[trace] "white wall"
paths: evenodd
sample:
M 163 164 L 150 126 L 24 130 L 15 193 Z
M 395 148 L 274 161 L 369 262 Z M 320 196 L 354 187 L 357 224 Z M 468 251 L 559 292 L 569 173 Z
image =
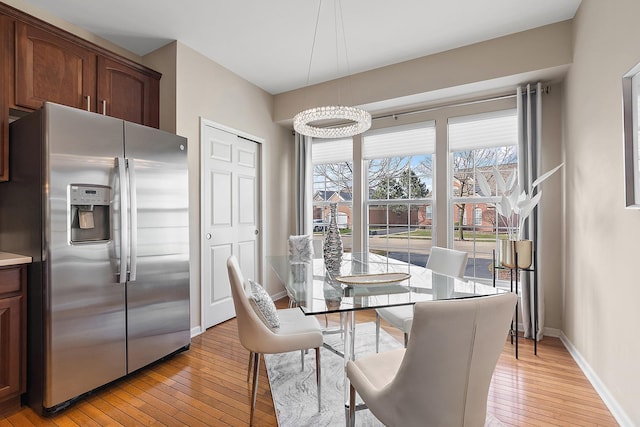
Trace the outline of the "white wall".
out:
M 640 280 L 638 276 L 638 243 L 640 239 L 640 211 L 624 209 L 623 138 L 621 76 L 640 60 L 640 27 L 638 23 L 640 4 L 637 0 L 600 1 L 596 0 L 583 0 L 574 21 L 574 59 L 566 80 L 565 110 L 566 202 L 566 269 L 563 314 L 563 331 L 594 372 L 635 425 L 640 425 L 640 344 L 636 327 L 640 324 Z
M 176 132 L 189 139 L 190 220 L 191 238 L 190 250 L 191 256 L 191 299 L 192 327 L 200 325 L 200 180 L 199 172 L 200 162 L 200 117 L 207 119 L 262 139 L 262 158 L 266 181 L 264 188 L 266 189 L 264 210 L 266 218 L 265 229 L 260 230 L 266 245 L 265 255 L 286 254 L 286 237 L 289 233 L 291 221 L 291 162 L 293 138 L 291 131 L 272 122 L 272 96 L 237 76 L 183 44 L 176 42 Z M 264 283 L 268 292 L 274 294 L 284 290 L 269 266 L 264 265 Z
M 555 333 L 562 327 L 563 263 L 563 210 L 565 193 L 563 187 L 564 167 L 541 184 L 540 189 L 543 193 L 539 207 L 540 239 L 538 243 L 540 263 L 537 267 L 539 286 L 544 287 L 544 324 L 546 328 L 553 328 Z M 548 90 L 542 97 L 543 113 L 542 121 L 543 125 L 542 134 L 541 171 L 546 172 L 564 161 L 562 150 L 562 104 L 563 84 L 554 84 L 549 86 Z
M 160 113 L 159 128 L 168 132 L 176 133 L 177 105 L 176 99 L 177 83 L 176 77 L 177 69 L 177 43 L 173 42 L 150 53 L 142 58 L 143 63 L 150 68 L 162 73 L 160 84 Z
M 571 62 L 571 37 L 572 21 L 565 21 L 522 32 L 380 68 L 333 81 L 275 95 L 274 121 L 289 122 L 296 113 L 310 107 L 335 103 L 339 87 L 352 98 L 344 102 L 354 105 L 368 104 L 400 97 L 411 97 L 417 94 L 430 94 L 433 101 L 451 92 L 450 88 L 458 88 L 457 93 L 468 97 L 469 93 L 500 87 L 514 88 L 516 84 L 542 79 L 546 80 L 560 77 Z

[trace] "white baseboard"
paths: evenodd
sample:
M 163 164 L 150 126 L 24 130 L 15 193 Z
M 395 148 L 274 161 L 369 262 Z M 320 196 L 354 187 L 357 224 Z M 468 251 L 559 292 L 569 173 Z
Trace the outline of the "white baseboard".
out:
M 562 331 L 558 329 L 554 328 L 545 327 L 543 333 L 544 331 L 544 336 L 548 336 L 553 337 L 560 338 Z
M 191 338 L 193 338 L 199 335 L 204 332 L 204 331 L 200 325 L 199 325 L 192 328 L 190 334 L 191 334 Z
M 565 346 L 570 354 L 576 362 L 583 372 L 614 417 L 619 424 L 624 427 L 631 427 L 636 426 L 624 410 L 618 403 L 601 380 L 567 337 L 559 330 L 559 338 Z
M 272 299 L 275 301 L 277 301 L 287 296 L 287 295 L 286 291 L 282 291 L 282 292 L 272 295 Z

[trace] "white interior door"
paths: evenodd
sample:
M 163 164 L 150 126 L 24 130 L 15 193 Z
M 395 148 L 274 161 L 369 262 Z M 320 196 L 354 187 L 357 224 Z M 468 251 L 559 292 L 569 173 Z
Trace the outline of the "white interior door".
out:
M 237 257 L 243 274 L 245 278 L 258 280 L 260 247 L 259 240 L 259 192 L 260 144 L 214 126 L 203 121 L 202 132 L 202 172 L 202 252 L 201 256 L 202 276 L 203 317 L 205 329 L 235 316 L 226 266 L 227 258 L 233 254 Z

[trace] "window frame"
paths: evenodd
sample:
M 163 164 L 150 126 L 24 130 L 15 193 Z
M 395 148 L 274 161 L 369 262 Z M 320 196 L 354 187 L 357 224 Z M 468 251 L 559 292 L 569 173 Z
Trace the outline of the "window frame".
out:
M 505 95 L 503 91 L 492 99 L 479 99 L 472 96 L 456 98 L 456 104 L 441 104 L 408 114 L 391 112 L 383 117 L 375 117 L 371 130 L 353 137 L 353 202 L 352 206 L 353 218 L 353 250 L 357 252 L 368 250 L 367 243 L 369 225 L 367 216 L 368 208 L 368 189 L 367 175 L 368 165 L 363 155 L 363 138 L 370 132 L 378 132 L 386 129 L 404 125 L 409 126 L 434 120 L 436 128 L 435 153 L 433 159 L 433 188 L 431 204 L 432 230 L 433 246 L 453 247 L 453 228 L 448 226 L 452 214 L 451 209 L 452 194 L 450 194 L 449 185 L 439 185 L 439 183 L 450 183 L 449 144 L 447 132 L 447 120 L 453 117 L 494 112 L 516 108 L 516 95 Z M 475 203 L 496 202 L 495 198 L 478 198 Z M 417 202 L 415 200 L 403 200 L 403 203 Z M 502 286 L 499 280 L 498 286 Z

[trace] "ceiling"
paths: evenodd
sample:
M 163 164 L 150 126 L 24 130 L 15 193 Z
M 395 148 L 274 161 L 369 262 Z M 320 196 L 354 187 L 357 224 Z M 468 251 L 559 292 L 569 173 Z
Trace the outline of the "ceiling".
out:
M 140 55 L 144 55 L 176 39 L 273 95 L 279 93 L 343 76 L 384 66 L 572 18 L 581 0 L 343 0 L 323 0 L 321 9 L 318 0 L 108 0 L 26 0 L 24 1 Z M 316 22 L 318 31 L 314 41 Z

